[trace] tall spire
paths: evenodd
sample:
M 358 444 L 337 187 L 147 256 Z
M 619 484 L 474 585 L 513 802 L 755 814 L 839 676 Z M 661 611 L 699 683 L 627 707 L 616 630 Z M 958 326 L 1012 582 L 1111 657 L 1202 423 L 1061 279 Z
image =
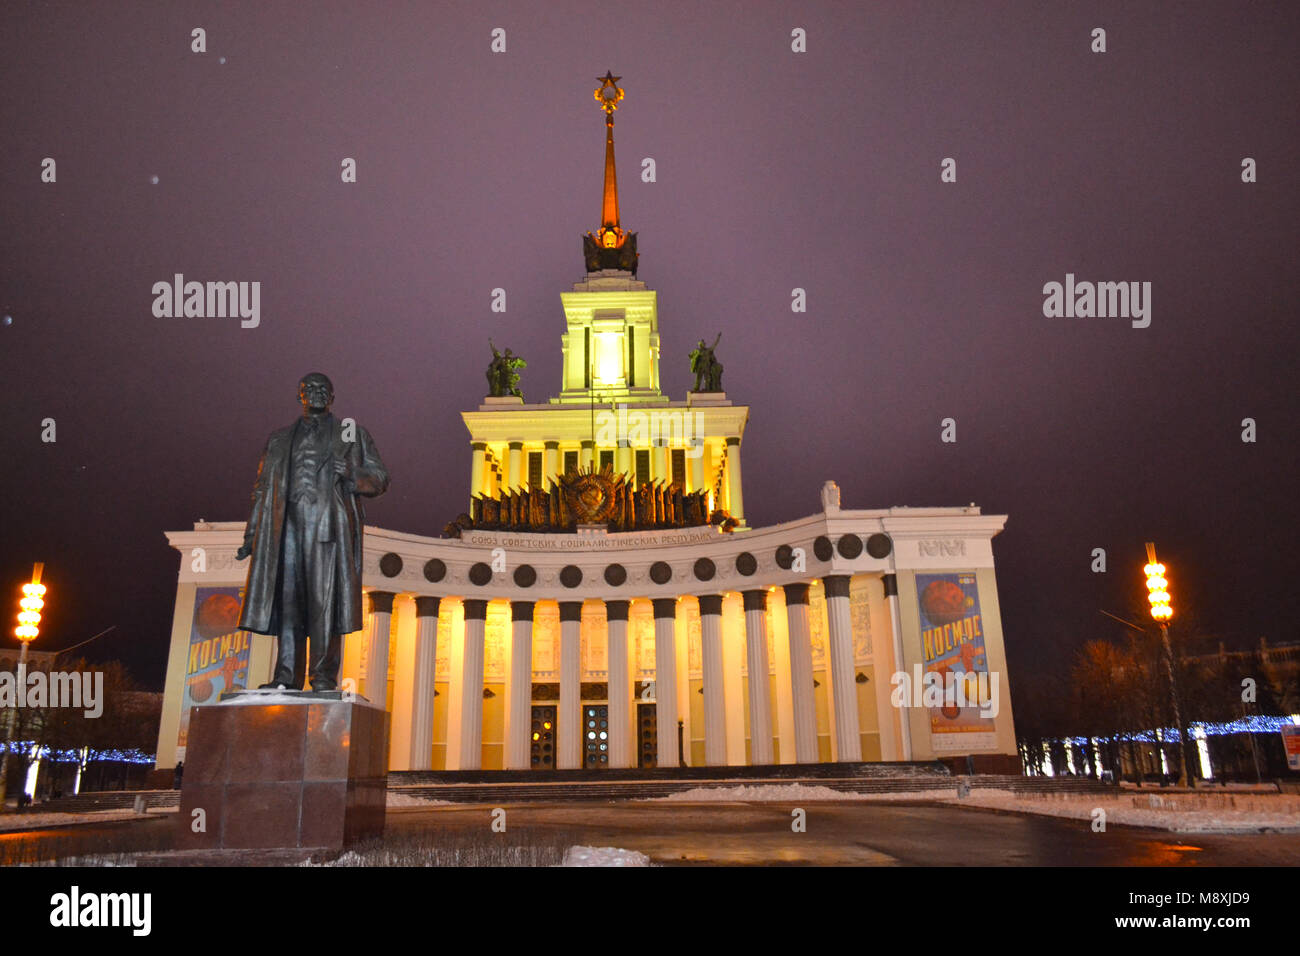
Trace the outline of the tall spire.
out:
M 637 273 L 636 233 L 626 233 L 621 227 L 619 215 L 613 133 L 615 112 L 626 93 L 617 84 L 622 77 L 615 76 L 607 70 L 606 76 L 597 78 L 601 85 L 593 93 L 605 114 L 606 144 L 601 226 L 596 234 L 588 233 L 584 236 L 584 255 L 588 272 L 613 268 Z

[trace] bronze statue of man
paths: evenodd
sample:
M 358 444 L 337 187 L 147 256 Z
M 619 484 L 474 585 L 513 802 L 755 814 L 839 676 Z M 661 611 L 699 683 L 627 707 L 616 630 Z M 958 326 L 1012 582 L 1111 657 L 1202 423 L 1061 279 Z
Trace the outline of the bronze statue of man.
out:
M 310 373 L 299 382 L 298 393 L 304 414 L 293 424 L 271 434 L 259 463 L 250 516 L 237 558 L 251 557 L 239 625 L 245 631 L 279 636 L 275 674 L 266 686 L 302 690 L 307 662 L 305 653 L 310 635 L 310 677 L 312 691 L 337 689 L 343 635 L 362 628 L 361 582 L 364 511 L 360 496 L 373 497 L 385 493 L 390 477 L 367 430 L 351 421 L 341 422 L 329 412 L 335 395 L 331 381 L 322 373 Z

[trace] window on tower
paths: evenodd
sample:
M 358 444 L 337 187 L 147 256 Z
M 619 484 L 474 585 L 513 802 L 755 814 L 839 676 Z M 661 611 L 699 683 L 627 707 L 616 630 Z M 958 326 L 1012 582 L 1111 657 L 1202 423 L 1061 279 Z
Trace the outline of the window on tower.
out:
M 672 482 L 685 489 L 686 485 L 685 449 L 671 449 L 671 466 Z
M 578 468 L 578 451 L 574 450 L 564 451 L 564 473 L 576 472 Z
M 648 449 L 638 449 L 635 453 L 636 485 L 639 486 L 646 484 L 650 481 L 650 453 Z
M 540 490 L 543 486 L 543 452 L 529 452 L 528 457 L 528 481 L 530 488 Z

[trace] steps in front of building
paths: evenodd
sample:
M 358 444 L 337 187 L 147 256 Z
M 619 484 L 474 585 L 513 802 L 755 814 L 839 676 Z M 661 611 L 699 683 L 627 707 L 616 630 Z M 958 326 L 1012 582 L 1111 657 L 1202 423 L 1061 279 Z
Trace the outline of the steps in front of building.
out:
M 963 780 L 974 789 L 1002 789 L 1020 793 L 1118 793 L 1119 787 L 1088 778 L 991 775 L 955 777 L 933 764 L 900 765 L 927 769 L 924 773 L 857 773 L 859 767 L 899 767 L 895 765 L 813 764 L 819 771 L 812 774 L 789 773 L 795 766 L 716 768 L 684 768 L 629 772 L 642 775 L 622 777 L 619 771 L 513 772 L 498 771 L 456 772 L 396 772 L 388 774 L 388 791 L 421 799 L 468 803 L 561 802 L 642 799 L 660 797 L 697 788 L 800 784 L 806 786 L 820 786 L 847 793 L 891 793 L 952 790 Z M 179 792 L 175 790 L 105 791 L 48 801 L 32 808 L 32 812 L 81 813 L 134 807 L 135 797 L 142 794 L 149 809 L 179 806 Z M 725 771 L 744 771 L 739 774 L 720 774 Z
M 742 783 L 750 780 L 779 781 L 831 779 L 940 779 L 951 781 L 952 777 L 947 767 L 939 761 L 785 764 L 751 766 L 710 766 L 585 770 L 392 771 L 388 776 L 390 789 L 397 787 L 474 783 L 496 784 L 543 783 L 690 781 L 731 781 Z

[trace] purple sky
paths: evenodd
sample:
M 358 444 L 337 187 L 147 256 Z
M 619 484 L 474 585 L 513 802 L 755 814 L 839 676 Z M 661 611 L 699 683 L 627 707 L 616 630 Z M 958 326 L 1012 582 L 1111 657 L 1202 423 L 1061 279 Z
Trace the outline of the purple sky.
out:
M 563 292 L 583 275 L 580 234 L 598 227 L 604 137 L 595 79 L 611 68 L 628 92 L 615 126 L 623 227 L 639 232 L 640 277 L 659 293 L 663 388 L 683 399 L 691 344 L 719 331 L 728 397 L 752 407 L 744 447 L 747 519 L 756 527 L 816 512 L 821 482 L 836 479 L 846 507 L 977 504 L 1010 520 L 994 544 L 1012 680 L 1058 666 L 1085 640 L 1117 633 L 1098 608 L 1131 616 L 1148 539 L 1170 567 L 1175 606 L 1232 643 L 1296 639 L 1297 222 L 1300 218 L 1300 7 L 1293 3 L 621 4 L 548 3 L 5 4 L 0 13 L 0 313 L 0 412 L 7 452 L 0 485 L 4 635 L 33 560 L 45 560 L 51 602 L 38 648 L 64 648 L 116 623 L 118 630 L 90 647 L 127 660 L 142 680 L 161 687 L 179 558 L 162 535 L 197 520 L 243 520 L 264 437 L 294 419 L 297 378 L 316 368 L 334 378 L 337 410 L 368 427 L 393 475 L 391 491 L 368 508 L 373 525 L 434 536 L 466 503 L 470 450 L 459 412 L 480 402 L 490 337 L 528 358 L 521 386 L 530 401 L 559 392 Z M 242 330 L 237 319 L 153 318 L 151 285 L 179 271 L 192 280 L 261 281 L 261 326 Z M 1043 284 L 1077 278 L 1152 282 L 1152 322 L 1043 317 Z M 1090 30 L 1106 28 L 1108 53 L 1090 53 Z M 358 183 L 340 183 L 342 158 L 358 160 Z M 940 443 L 940 419 L 957 419 L 957 443 Z M 1258 160 L 1258 183 L 1241 183 L 1242 157 Z M 508 313 L 489 311 L 492 288 L 507 289 Z M 207 29 L 207 53 L 189 52 L 193 27 Z M 957 159 L 957 183 L 940 183 L 942 158 Z M 792 28 L 807 30 L 808 53 L 790 52 Z M 792 288 L 807 289 L 808 312 L 790 312 Z M 640 182 L 641 158 L 655 158 L 658 182 Z M 1089 571 L 1096 547 L 1108 550 L 1109 573 Z M 57 160 L 57 183 L 40 182 L 42 158 Z M 507 53 L 490 52 L 492 28 L 506 29 Z M 1240 441 L 1244 417 L 1258 421 L 1258 442 Z M 45 417 L 56 419 L 57 442 L 39 440 Z

